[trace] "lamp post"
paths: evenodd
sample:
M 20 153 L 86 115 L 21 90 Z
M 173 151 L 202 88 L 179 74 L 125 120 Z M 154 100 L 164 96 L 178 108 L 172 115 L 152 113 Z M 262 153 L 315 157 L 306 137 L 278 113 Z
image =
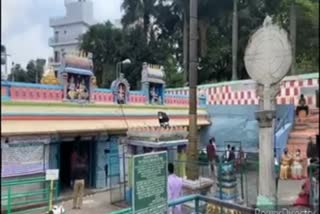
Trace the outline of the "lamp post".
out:
M 116 79 L 119 78 L 119 75 L 122 71 L 122 65 L 125 64 L 131 64 L 131 60 L 130 59 L 126 59 L 122 61 L 117 63 L 116 66 Z

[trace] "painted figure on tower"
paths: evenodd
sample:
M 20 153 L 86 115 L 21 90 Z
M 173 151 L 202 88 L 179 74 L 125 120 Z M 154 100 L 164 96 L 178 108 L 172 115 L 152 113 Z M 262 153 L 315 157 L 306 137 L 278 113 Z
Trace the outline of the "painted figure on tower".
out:
M 79 102 L 83 103 L 84 102 L 90 102 L 90 98 L 94 87 L 93 82 L 94 84 L 93 64 L 92 60 L 86 57 L 84 53 L 81 53 L 80 56 L 72 55 L 68 54 L 64 55 L 61 67 L 60 68 L 58 76 L 61 79 L 64 86 L 64 100 L 66 101 Z
M 112 82 L 111 87 L 112 93 L 113 91 L 114 98 L 114 102 L 120 104 L 125 104 L 127 103 L 129 98 L 129 94 L 130 86 L 128 82 L 124 77 L 123 73 L 120 73 L 120 77 Z

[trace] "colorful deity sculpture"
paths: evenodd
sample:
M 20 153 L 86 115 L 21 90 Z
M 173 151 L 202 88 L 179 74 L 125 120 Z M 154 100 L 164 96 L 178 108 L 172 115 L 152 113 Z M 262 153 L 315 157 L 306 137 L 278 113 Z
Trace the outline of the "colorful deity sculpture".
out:
M 118 103 L 120 104 L 124 104 L 125 102 L 125 95 L 126 91 L 125 90 L 125 86 L 121 83 L 120 85 L 119 83 L 118 98 Z
M 91 94 L 96 86 L 95 87 L 96 80 L 93 74 L 93 64 L 91 59 L 86 57 L 83 53 L 81 56 L 67 54 L 63 56 L 62 64 L 59 71 L 59 77 L 62 77 L 64 88 L 64 101 L 82 102 L 80 103 L 86 102 L 90 102 Z
M 89 95 L 87 88 L 86 89 L 84 78 L 80 83 L 78 87 L 78 91 L 77 89 L 78 95 L 78 99 L 83 100 L 84 100 L 88 99 Z
M 165 80 L 164 82 L 165 76 L 164 72 L 162 69 L 159 65 L 149 65 L 146 63 L 143 64 L 142 75 L 142 81 L 141 79 L 142 86 L 142 90 L 146 98 L 146 102 L 152 104 L 163 104 L 163 100 L 165 87 Z
M 126 104 L 129 98 L 129 94 L 130 86 L 128 82 L 124 77 L 123 73 L 120 73 L 120 74 L 119 78 L 118 78 L 112 82 L 111 87 L 114 97 L 114 102 L 118 104 Z
M 151 103 L 154 104 L 158 103 L 159 99 L 159 97 L 156 91 L 155 87 L 152 87 L 150 90 Z
M 78 92 L 76 91 L 76 87 L 75 83 L 74 78 L 75 77 L 71 76 L 69 81 L 68 88 L 68 97 L 72 100 L 76 99 L 78 95 Z

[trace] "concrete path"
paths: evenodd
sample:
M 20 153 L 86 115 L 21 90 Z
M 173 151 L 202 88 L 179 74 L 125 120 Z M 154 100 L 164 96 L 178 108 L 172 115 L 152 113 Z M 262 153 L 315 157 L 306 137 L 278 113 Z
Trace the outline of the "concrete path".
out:
M 108 192 L 101 192 L 93 195 L 91 195 L 84 197 L 83 201 L 83 205 L 81 210 L 75 209 L 77 210 L 72 209 L 72 200 L 70 200 L 63 202 L 63 206 L 66 210 L 66 214 L 105 214 L 110 212 L 113 211 L 123 209 L 112 205 L 110 205 L 110 193 Z
M 121 210 L 122 208 L 115 206 L 110 204 L 110 194 L 107 190 L 107 192 L 102 192 L 91 195 L 85 197 L 83 201 L 83 206 L 81 210 L 72 210 L 72 200 L 69 200 L 63 203 L 63 205 L 66 210 L 66 214 L 105 214 L 109 212 L 117 210 Z M 278 193 L 279 200 L 279 206 L 288 206 L 292 205 L 296 198 L 300 190 L 303 180 L 285 180 L 287 181 L 279 180 L 279 195 Z
M 279 186 L 278 193 L 279 205 L 281 206 L 285 206 L 292 205 L 298 196 L 299 193 L 301 189 L 302 183 L 303 185 L 304 180 L 279 180 Z

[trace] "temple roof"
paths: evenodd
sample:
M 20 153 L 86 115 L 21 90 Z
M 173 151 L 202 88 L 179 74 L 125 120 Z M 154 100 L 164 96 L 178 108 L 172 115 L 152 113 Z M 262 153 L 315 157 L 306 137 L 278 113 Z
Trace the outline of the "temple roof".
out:
M 154 141 L 166 141 L 179 140 L 186 139 L 188 135 L 188 132 L 186 127 L 173 126 L 168 128 L 158 127 L 150 127 L 132 128 L 127 131 L 127 135 L 129 139 L 141 140 Z
M 1 134 L 5 136 L 16 135 L 39 134 L 73 133 L 84 132 L 117 132 L 126 133 L 128 129 L 137 128 L 155 127 L 159 127 L 159 123 L 157 115 L 158 111 L 165 111 L 170 118 L 170 126 L 189 126 L 188 107 L 158 106 L 120 106 L 116 104 L 107 105 L 91 104 L 81 106 L 72 104 L 63 103 L 59 104 L 53 103 L 39 103 L 35 102 L 31 104 L 20 102 L 15 103 L 11 102 L 2 102 L 1 121 Z M 199 126 L 210 125 L 207 112 L 204 108 L 198 108 L 198 117 L 197 122 Z M 160 140 L 165 139 L 166 134 L 172 137 L 172 135 L 165 132 L 160 136 Z M 181 136 L 172 139 L 180 139 L 184 132 L 181 129 Z M 178 130 L 175 134 L 179 132 Z
M 91 76 L 93 75 L 93 72 L 90 70 L 82 69 L 71 67 L 65 67 L 63 70 L 63 72 L 71 73 L 76 74 Z
M 159 83 L 164 84 L 165 83 L 164 78 L 165 78 L 165 74 L 164 72 L 159 65 L 149 65 L 146 63 L 143 64 L 142 77 L 142 82 L 148 82 Z
M 87 75 L 92 76 L 93 74 L 93 64 L 92 60 L 88 58 L 83 55 L 79 56 L 73 55 L 65 55 L 63 58 L 59 73 L 70 73 L 83 75 Z

